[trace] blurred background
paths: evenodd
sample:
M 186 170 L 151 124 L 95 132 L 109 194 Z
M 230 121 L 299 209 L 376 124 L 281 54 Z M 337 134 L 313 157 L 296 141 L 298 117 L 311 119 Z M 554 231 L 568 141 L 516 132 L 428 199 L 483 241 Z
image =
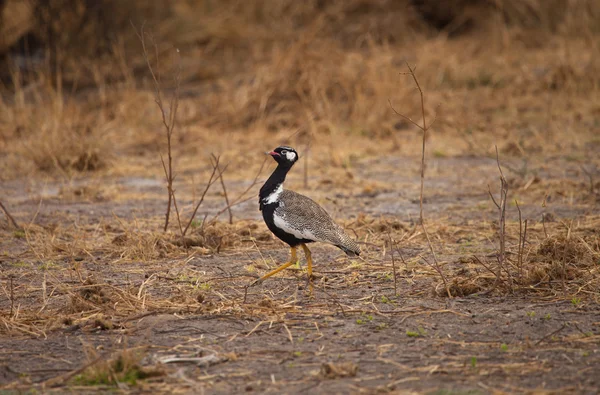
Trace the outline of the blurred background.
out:
M 599 79 L 600 0 L 591 0 L 273 0 L 237 1 L 225 0 L 1 0 L 0 5 L 1 118 L 0 123 L 0 180 L 39 175 L 71 178 L 83 172 L 103 172 L 109 175 L 162 174 L 156 161 L 166 142 L 150 76 L 137 33 L 144 27 L 151 62 L 157 71 L 166 100 L 174 93 L 176 76 L 180 75 L 180 101 L 174 147 L 179 171 L 197 169 L 210 152 L 225 155 L 238 176 L 247 177 L 245 170 L 257 163 L 256 152 L 285 143 L 312 150 L 315 166 L 346 166 L 356 159 L 387 153 L 410 156 L 418 154 L 420 131 L 392 111 L 390 107 L 418 120 L 421 106 L 413 81 L 404 74 L 407 62 L 415 66 L 425 92 L 427 117 L 437 117 L 428 150 L 436 156 L 493 155 L 496 143 L 504 155 L 523 156 L 561 152 L 583 162 L 598 149 L 599 105 L 596 101 Z

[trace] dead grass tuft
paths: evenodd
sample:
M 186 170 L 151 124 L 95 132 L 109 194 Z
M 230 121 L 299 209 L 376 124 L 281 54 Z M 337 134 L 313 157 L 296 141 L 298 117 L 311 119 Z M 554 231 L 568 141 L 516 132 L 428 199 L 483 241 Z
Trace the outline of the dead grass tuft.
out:
M 560 280 L 573 280 L 584 281 L 600 274 L 600 250 L 594 250 L 586 240 L 580 236 L 574 236 L 558 235 L 544 240 L 538 247 L 531 259 L 532 267 L 529 273 L 529 281 L 533 284 L 547 281 Z
M 190 236 L 185 238 L 185 246 L 198 247 L 207 249 L 213 253 L 217 253 L 225 249 L 239 248 L 243 246 L 251 245 L 253 241 L 265 242 L 272 241 L 273 238 L 266 228 L 256 221 L 237 221 L 232 224 L 220 221 L 215 221 L 205 226 L 199 225 L 192 231 Z M 181 247 L 182 243 L 181 240 L 174 239 L 173 243 Z
M 322 363 L 320 372 L 322 376 L 329 379 L 333 379 L 345 377 L 355 377 L 358 371 L 358 367 L 355 363 L 351 362 L 344 362 L 340 363 Z
M 464 297 L 486 290 L 493 282 L 493 278 L 488 281 L 487 278 L 471 274 L 464 278 L 464 271 L 460 276 L 455 276 L 451 281 L 449 285 L 449 290 L 452 296 L 457 297 Z M 445 292 L 441 292 L 439 296 L 447 296 Z
M 127 260 L 138 260 L 144 262 L 165 258 L 168 254 L 176 252 L 178 248 L 174 243 L 172 236 L 158 231 L 136 230 L 131 229 L 114 237 L 111 242 L 114 247 L 110 252 L 111 256 Z
M 462 257 L 452 275 L 451 292 L 453 296 L 464 296 L 476 293 L 484 293 L 497 292 L 503 294 L 507 293 L 536 291 L 542 293 L 548 292 L 553 293 L 561 292 L 565 295 L 595 294 L 600 284 L 600 247 L 597 236 L 588 225 L 579 229 L 566 231 L 557 229 L 555 235 L 543 238 L 540 242 L 527 242 L 528 246 L 520 250 L 507 249 L 506 263 L 500 267 L 496 258 Z M 521 261 L 518 254 L 522 254 Z
M 135 386 L 139 380 L 164 375 L 163 371 L 155 369 L 149 369 L 141 367 L 140 363 L 144 356 L 144 350 L 139 348 L 135 349 L 129 349 L 125 349 L 117 352 L 108 359 L 101 358 L 98 362 L 94 363 L 71 380 L 74 384 L 86 386 L 99 386 L 104 385 L 115 386 L 121 389 L 125 389 L 129 386 Z M 93 361 L 98 359 L 96 351 L 92 348 L 88 348 L 88 360 Z

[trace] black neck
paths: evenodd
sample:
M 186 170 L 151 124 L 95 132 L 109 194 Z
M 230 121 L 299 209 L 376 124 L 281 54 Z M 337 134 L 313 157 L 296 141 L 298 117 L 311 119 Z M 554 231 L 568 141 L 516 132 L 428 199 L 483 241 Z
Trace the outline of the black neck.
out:
M 261 188 L 260 190 L 259 197 L 261 200 L 267 197 L 281 185 L 285 180 L 287 174 L 291 167 L 292 166 L 284 166 L 279 164 L 269 178 Z

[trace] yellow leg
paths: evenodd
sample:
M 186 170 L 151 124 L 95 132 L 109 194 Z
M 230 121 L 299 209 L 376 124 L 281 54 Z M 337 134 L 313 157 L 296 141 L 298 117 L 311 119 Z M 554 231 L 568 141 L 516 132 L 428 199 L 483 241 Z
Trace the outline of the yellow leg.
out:
M 311 253 L 309 249 L 305 244 L 301 244 L 302 247 L 306 258 L 307 264 L 307 273 L 308 275 L 309 291 L 312 298 L 313 293 L 312 272 L 312 257 Z
M 250 286 L 253 286 L 261 283 L 266 279 L 276 274 L 297 262 L 296 247 L 291 247 L 291 256 L 290 261 L 282 265 L 276 269 L 268 273 L 250 284 Z
M 310 280 L 312 277 L 312 258 L 311 253 L 306 244 L 301 244 L 302 247 L 306 258 L 307 264 L 307 270 L 309 278 Z

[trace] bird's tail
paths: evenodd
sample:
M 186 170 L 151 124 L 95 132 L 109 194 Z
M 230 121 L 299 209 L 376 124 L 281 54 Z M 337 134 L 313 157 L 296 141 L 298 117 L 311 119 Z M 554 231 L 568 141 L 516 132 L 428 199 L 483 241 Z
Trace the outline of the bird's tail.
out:
M 345 246 L 339 245 L 337 245 L 337 247 L 344 251 L 348 256 L 353 257 L 359 256 L 361 251 L 360 250 L 358 247 L 350 249 Z
M 349 257 L 359 256 L 361 252 L 360 248 L 357 242 L 349 236 L 342 228 L 338 226 L 338 231 L 331 243 L 345 252 Z

